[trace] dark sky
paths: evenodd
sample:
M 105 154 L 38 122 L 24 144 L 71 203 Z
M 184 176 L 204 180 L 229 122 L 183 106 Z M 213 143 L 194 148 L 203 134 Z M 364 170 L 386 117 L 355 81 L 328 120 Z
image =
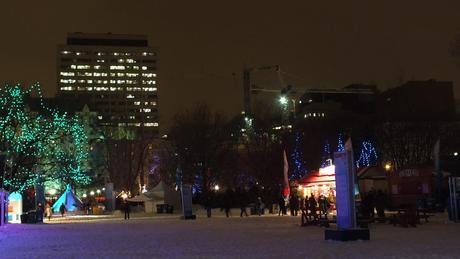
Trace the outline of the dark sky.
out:
M 230 115 L 242 110 L 241 71 L 245 63 L 251 66 L 279 64 L 286 73 L 284 80 L 298 88 L 341 87 L 351 83 L 376 83 L 382 89 L 393 87 L 402 80 L 425 80 L 431 78 L 454 81 L 456 93 L 460 94 L 460 72 L 449 52 L 460 29 L 460 0 L 432 1 L 418 0 L 378 1 L 386 4 L 377 4 L 373 1 L 207 1 L 109 0 L 100 1 L 90 0 L 69 1 L 54 0 L 50 1 L 2 1 L 0 11 L 0 24 L 2 39 L 0 46 L 0 81 L 29 83 L 40 80 L 47 96 L 55 95 L 56 44 L 65 43 L 67 32 L 101 32 L 147 34 L 151 45 L 158 48 L 159 58 L 159 90 L 162 125 L 167 124 L 174 113 L 201 101 L 207 102 L 214 108 Z M 257 74 L 255 83 L 274 88 L 279 86 L 275 76 L 267 72 Z

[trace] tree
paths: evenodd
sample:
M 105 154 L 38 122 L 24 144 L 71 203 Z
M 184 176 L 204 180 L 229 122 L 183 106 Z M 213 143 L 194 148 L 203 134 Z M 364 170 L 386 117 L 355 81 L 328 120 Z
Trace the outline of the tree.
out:
M 87 158 L 86 137 L 76 117 L 70 118 L 64 113 L 60 113 L 56 110 L 45 107 L 40 97 L 41 110 L 31 112 L 26 103 L 26 99 L 33 91 L 41 95 L 39 84 L 35 84 L 24 90 L 18 85 L 13 86 L 7 85 L 0 89 L 0 150 L 6 157 L 6 170 L 2 176 L 2 185 L 10 191 L 22 191 L 37 184 L 41 184 L 46 181 L 59 179 L 74 184 L 87 184 L 90 180 L 81 169 L 82 163 Z
M 177 114 L 174 119 L 174 123 L 171 129 L 170 135 L 177 157 L 177 166 L 182 172 L 182 181 L 191 184 L 195 183 L 201 190 L 206 191 L 210 190 L 210 185 L 218 176 L 221 169 L 223 154 L 230 148 L 228 142 L 230 135 L 225 127 L 227 123 L 224 117 L 217 113 L 212 113 L 207 105 L 203 104 L 199 104 L 192 109 L 185 112 Z

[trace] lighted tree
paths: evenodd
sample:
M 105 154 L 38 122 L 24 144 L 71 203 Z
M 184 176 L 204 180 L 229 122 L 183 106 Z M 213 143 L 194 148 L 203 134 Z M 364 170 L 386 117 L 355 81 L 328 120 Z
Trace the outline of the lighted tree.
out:
M 371 142 L 365 141 L 363 141 L 362 144 L 361 152 L 359 158 L 356 162 L 357 169 L 358 168 L 367 167 L 369 166 L 376 165 L 378 157 L 375 149 Z
M 322 158 L 321 168 L 328 166 L 327 160 L 331 158 L 331 153 L 329 141 L 326 139 L 323 149 L 323 153 Z
M 343 152 L 345 149 L 344 145 L 343 140 L 342 134 L 339 134 L 338 137 L 337 152 Z
M 291 156 L 293 163 L 293 168 L 289 177 L 291 179 L 289 180 L 300 179 L 305 175 L 307 169 L 306 168 L 305 163 L 303 159 L 301 148 L 301 140 L 299 132 L 296 132 L 295 136 L 295 140 L 293 152 L 292 152 Z
M 2 185 L 10 191 L 22 191 L 37 184 L 41 184 L 48 180 L 60 179 L 75 184 L 85 184 L 90 180 L 81 169 L 82 162 L 86 159 L 87 153 L 86 137 L 79 123 L 77 118 L 70 118 L 64 113 L 60 113 L 43 105 L 39 84 L 35 84 L 28 88 L 23 89 L 18 85 L 13 86 L 7 85 L 0 88 L 0 149 L 7 159 L 6 171 L 2 176 Z M 31 112 L 26 103 L 26 99 L 33 92 L 40 96 L 40 111 Z

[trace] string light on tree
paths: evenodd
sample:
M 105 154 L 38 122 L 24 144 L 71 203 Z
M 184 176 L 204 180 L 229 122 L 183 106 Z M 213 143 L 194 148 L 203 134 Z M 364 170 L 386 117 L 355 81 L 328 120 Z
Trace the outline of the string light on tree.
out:
M 356 162 L 356 166 L 359 168 L 371 166 L 376 165 L 378 157 L 375 149 L 371 142 L 365 141 L 363 141 L 362 144 L 361 153 L 359 158 Z
M 328 159 L 332 158 L 331 157 L 330 145 L 328 140 L 326 139 L 323 149 L 323 153 L 322 160 L 321 168 L 323 168 L 330 165 L 329 164 Z
M 339 133 L 338 137 L 337 152 L 341 152 L 345 151 L 344 142 L 343 144 L 342 134 Z
M 297 179 L 301 179 L 304 175 L 307 170 L 307 169 L 303 160 L 301 148 L 301 142 L 300 133 L 296 131 L 295 138 L 294 149 L 291 155 L 292 160 L 294 165 L 293 169 L 289 178 L 291 180 Z

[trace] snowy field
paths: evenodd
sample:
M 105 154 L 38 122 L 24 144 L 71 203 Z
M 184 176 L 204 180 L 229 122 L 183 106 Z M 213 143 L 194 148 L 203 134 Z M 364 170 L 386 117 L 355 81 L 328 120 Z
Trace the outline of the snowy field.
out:
M 324 241 L 324 228 L 314 226 L 308 227 L 299 227 L 300 217 L 254 216 L 247 218 L 233 217 L 228 219 L 221 216 L 208 219 L 201 216 L 196 220 L 185 221 L 178 219 L 177 215 L 159 217 L 140 217 L 125 221 L 119 217 L 93 218 L 89 220 L 53 220 L 52 224 L 22 225 L 10 225 L 0 228 L 0 258 L 342 258 L 460 258 L 460 224 L 446 223 L 444 216 L 438 216 L 426 224 L 419 225 L 415 228 L 403 228 L 385 224 L 374 224 L 370 226 L 371 241 L 344 242 Z

